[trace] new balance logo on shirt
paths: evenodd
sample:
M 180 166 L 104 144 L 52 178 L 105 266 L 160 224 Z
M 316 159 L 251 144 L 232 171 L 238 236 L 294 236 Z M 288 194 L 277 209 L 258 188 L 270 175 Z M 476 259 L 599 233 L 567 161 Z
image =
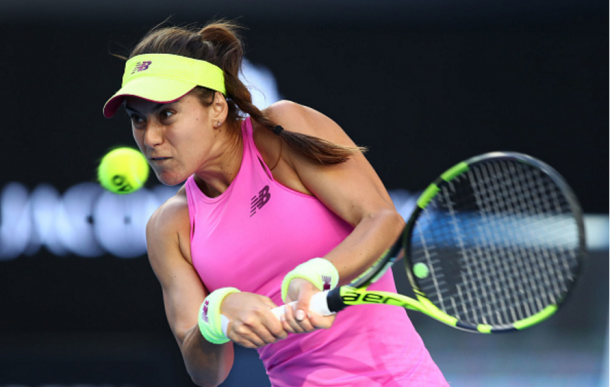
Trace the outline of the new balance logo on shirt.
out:
M 267 184 L 258 194 L 257 196 L 252 197 L 251 202 L 251 208 L 250 217 L 254 216 L 255 215 L 257 210 L 259 210 L 270 200 L 270 196 L 269 187 Z

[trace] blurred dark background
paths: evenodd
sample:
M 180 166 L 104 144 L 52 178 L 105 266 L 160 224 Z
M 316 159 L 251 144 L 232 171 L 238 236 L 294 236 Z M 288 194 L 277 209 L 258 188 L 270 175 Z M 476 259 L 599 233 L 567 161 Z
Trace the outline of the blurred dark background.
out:
M 608 2 L 598 0 L 422 2 L 317 0 L 305 2 L 249 1 L 106 1 L 102 2 L 5 0 L 0 5 L 0 64 L 3 150 L 0 154 L 0 346 L 0 386 L 191 386 L 177 347 L 166 322 L 159 287 L 143 251 L 122 255 L 101 242 L 88 256 L 65 247 L 50 229 L 73 230 L 54 220 L 55 212 L 42 210 L 45 198 L 64 199 L 72 188 L 89 182 L 94 202 L 115 200 L 94 190 L 96 165 L 105 152 L 118 145 L 134 145 L 126 114 L 107 121 L 100 112 L 105 101 L 119 88 L 124 63 L 110 53 L 125 54 L 150 29 L 170 17 L 169 24 L 202 24 L 214 18 L 227 18 L 245 25 L 246 57 L 252 65 L 269 71 L 281 97 L 315 108 L 337 121 L 359 145 L 369 146 L 369 159 L 390 190 L 417 193 L 446 168 L 466 158 L 489 151 L 506 150 L 528 153 L 550 164 L 564 176 L 576 193 L 587 216 L 590 251 L 586 272 L 570 302 L 553 319 L 522 333 L 489 337 L 455 331 L 414 313 L 409 315 L 452 386 L 608 386 L 608 370 Z M 238 359 L 225 386 L 263 386 L 269 384 L 254 351 L 238 349 Z M 61 210 L 80 216 L 83 238 L 99 235 L 88 229 L 98 216 L 91 202 L 87 210 Z M 162 191 L 153 176 L 143 192 L 157 192 L 157 202 L 171 191 Z M 156 202 L 151 200 L 141 212 L 148 214 Z M 120 220 L 129 208 L 117 211 Z

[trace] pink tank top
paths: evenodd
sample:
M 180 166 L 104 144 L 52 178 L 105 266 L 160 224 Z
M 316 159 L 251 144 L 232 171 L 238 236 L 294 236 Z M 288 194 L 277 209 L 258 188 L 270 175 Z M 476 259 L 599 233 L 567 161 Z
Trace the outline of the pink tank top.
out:
M 285 275 L 299 264 L 315 257 L 323 257 L 338 244 L 352 231 L 352 227 L 323 205 L 317 198 L 294 191 L 276 182 L 255 146 L 250 118 L 242 123 L 243 145 L 243 159 L 239 172 L 226 191 L 213 199 L 203 194 L 191 176 L 186 183 L 191 229 L 191 254 L 194 266 L 206 287 L 210 292 L 222 287 L 232 286 L 244 291 L 265 295 L 271 298 L 277 305 L 281 305 L 281 283 Z M 292 334 L 286 339 L 258 350 L 273 387 L 324 386 L 448 386 L 403 309 L 377 305 L 348 307 L 339 313 L 332 328 L 305 334 Z M 378 290 L 395 291 L 391 270 L 371 288 Z

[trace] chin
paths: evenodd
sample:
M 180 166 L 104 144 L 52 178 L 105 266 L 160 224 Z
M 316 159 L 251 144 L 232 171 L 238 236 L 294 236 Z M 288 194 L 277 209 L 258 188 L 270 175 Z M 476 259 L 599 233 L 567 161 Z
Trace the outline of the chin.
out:
M 174 186 L 182 183 L 187 180 L 188 176 L 184 177 L 182 176 L 169 176 L 162 174 L 157 174 L 157 178 L 163 185 L 170 186 Z

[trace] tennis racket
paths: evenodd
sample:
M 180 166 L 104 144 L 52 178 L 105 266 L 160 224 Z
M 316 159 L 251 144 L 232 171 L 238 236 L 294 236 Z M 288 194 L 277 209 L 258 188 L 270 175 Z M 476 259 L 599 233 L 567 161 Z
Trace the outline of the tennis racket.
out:
M 504 152 L 492 152 L 472 158 L 458 164 L 446 171 L 421 194 L 400 238 L 365 272 L 349 284 L 326 292 L 317 293 L 312 299 L 310 309 L 325 315 L 338 312 L 349 306 L 364 304 L 381 304 L 397 306 L 421 312 L 452 327 L 480 333 L 493 333 L 520 330 L 536 325 L 554 314 L 573 288 L 581 271 L 586 250 L 582 212 L 576 197 L 562 177 L 547 164 L 524 154 Z M 407 275 L 416 299 L 395 293 L 367 290 L 368 286 L 376 281 L 397 261 L 403 257 Z M 284 313 L 285 305 L 272 310 L 278 317 Z

